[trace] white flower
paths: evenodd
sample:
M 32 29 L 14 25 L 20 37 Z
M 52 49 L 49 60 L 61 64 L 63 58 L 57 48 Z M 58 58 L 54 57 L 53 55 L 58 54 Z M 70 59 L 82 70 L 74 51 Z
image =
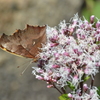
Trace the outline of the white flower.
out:
M 100 99 L 100 97 L 97 93 L 97 88 L 96 87 L 92 87 L 94 88 L 90 89 L 90 96 L 91 100 L 96 100 L 100 100 L 99 97 Z
M 82 87 L 80 85 L 80 82 L 84 82 L 84 76 L 91 76 L 92 78 L 99 72 L 100 62 L 100 22 L 97 22 L 96 24 L 96 28 L 92 25 L 94 25 L 93 18 L 94 18 L 92 15 L 90 22 L 88 22 L 84 17 L 84 20 L 83 20 L 77 16 L 79 15 L 77 13 L 72 19 L 71 17 L 70 23 L 66 23 L 65 20 L 61 22 L 60 23 L 58 27 L 54 27 L 52 28 L 48 26 L 47 25 L 46 33 L 47 39 L 46 44 L 43 44 L 41 50 L 41 51 L 38 55 L 40 58 L 38 62 L 39 64 L 37 68 L 35 67 L 33 72 L 32 72 L 36 77 L 38 79 L 43 80 L 49 83 L 48 87 L 52 87 L 54 85 L 60 88 L 64 88 L 67 86 L 69 86 L 70 87 L 68 83 L 69 82 L 76 88 L 74 89 L 79 89 L 81 92 Z M 98 97 L 96 93 L 93 92 L 97 90 L 94 88 L 89 90 L 95 94 L 95 95 L 91 97 L 94 99 L 90 99 L 90 97 L 90 95 L 83 92 L 80 97 L 79 94 L 75 93 L 73 95 L 74 100 L 89 100 L 87 99 L 93 100 L 100 100 L 95 97 Z

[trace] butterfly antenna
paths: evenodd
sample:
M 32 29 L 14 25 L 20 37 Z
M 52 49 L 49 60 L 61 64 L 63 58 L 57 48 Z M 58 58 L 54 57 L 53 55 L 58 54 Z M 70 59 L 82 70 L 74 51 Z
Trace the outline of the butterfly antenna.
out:
M 24 73 L 30 65 L 32 62 L 31 60 L 30 62 L 22 72 L 21 75 L 25 74 Z
M 25 65 L 30 62 L 28 61 L 22 64 L 17 66 L 17 68 L 21 68 L 20 67 Z

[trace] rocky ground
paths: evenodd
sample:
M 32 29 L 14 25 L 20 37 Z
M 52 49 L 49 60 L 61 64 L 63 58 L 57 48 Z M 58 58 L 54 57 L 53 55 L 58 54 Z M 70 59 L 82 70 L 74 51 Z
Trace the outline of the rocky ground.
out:
M 2 33 L 11 34 L 17 29 L 22 29 L 24 28 L 26 24 L 35 25 L 42 25 L 47 24 L 50 26 L 56 26 L 61 21 L 64 19 L 67 21 L 72 17 L 75 13 L 80 12 L 81 7 L 84 1 L 80 0 L 36 0 L 0 0 L 0 36 Z M 35 65 L 33 64 L 29 65 L 32 66 L 28 68 L 22 76 L 21 73 L 30 62 L 30 60 L 28 59 L 23 58 L 15 56 L 5 52 L 5 51 L 0 50 L 0 100 L 58 100 L 58 96 L 61 95 L 54 89 L 47 89 L 46 87 L 46 83 L 35 79 L 35 77 L 31 74 L 32 70 L 32 68 L 31 67 Z M 18 69 L 17 66 L 20 66 Z

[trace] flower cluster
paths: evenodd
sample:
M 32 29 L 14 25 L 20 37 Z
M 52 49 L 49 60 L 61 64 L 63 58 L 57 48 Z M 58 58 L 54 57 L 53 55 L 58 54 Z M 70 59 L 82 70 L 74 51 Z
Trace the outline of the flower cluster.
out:
M 60 93 L 65 93 L 66 89 L 65 87 L 67 86 L 71 88 L 73 87 L 73 93 L 72 92 L 69 97 L 73 98 L 71 97 L 72 93 L 74 98 L 79 97 L 80 95 L 81 99 L 75 99 L 76 100 L 91 100 L 89 99 L 82 99 L 84 97 L 90 98 L 90 95 L 85 93 L 83 93 L 83 89 L 84 85 L 83 84 L 85 81 L 87 77 L 91 77 L 93 81 L 94 80 L 94 76 L 99 72 L 100 62 L 100 22 L 97 18 L 97 22 L 95 24 L 94 21 L 95 16 L 91 16 L 90 21 L 89 23 L 83 16 L 83 20 L 77 16 L 79 15 L 77 13 L 72 19 L 71 17 L 70 23 L 66 23 L 65 20 L 61 22 L 60 23 L 58 27 L 54 27 L 52 28 L 48 26 L 46 30 L 47 40 L 46 44 L 43 44 L 41 51 L 38 56 L 40 57 L 39 61 L 38 62 L 38 67 L 33 67 L 33 69 L 34 69 L 32 73 L 36 76 L 37 79 L 46 81 L 48 85 L 47 86 L 48 88 L 53 87 L 57 88 L 57 87 L 61 89 L 63 91 Z M 94 89 L 92 85 L 91 85 L 90 89 L 88 88 L 89 90 L 94 92 L 95 89 Z M 80 90 L 78 94 L 76 90 Z M 93 100 L 100 100 L 98 99 L 90 99 Z
M 100 100 L 99 97 L 98 93 L 97 95 L 97 90 L 99 90 L 95 87 L 92 87 L 92 89 L 89 89 L 89 93 L 84 92 L 84 94 L 83 92 L 81 96 L 79 93 L 81 92 L 74 93 L 73 91 L 72 95 L 70 92 L 68 95 L 72 100 L 74 99 L 75 100 Z M 79 91 L 81 90 L 76 90 Z M 85 83 L 84 85 L 86 85 Z M 88 87 L 87 88 L 88 90 Z

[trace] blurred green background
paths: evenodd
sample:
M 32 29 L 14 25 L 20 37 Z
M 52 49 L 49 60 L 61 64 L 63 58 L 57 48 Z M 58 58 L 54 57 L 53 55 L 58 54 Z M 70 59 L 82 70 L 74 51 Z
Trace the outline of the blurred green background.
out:
M 99 19 L 100 17 L 100 0 L 0 0 L 0 35 L 3 33 L 7 34 L 11 34 L 17 29 L 24 29 L 26 24 L 35 25 L 42 25 L 46 24 L 52 27 L 53 27 L 59 24 L 59 22 L 65 19 L 68 22 L 70 19 L 72 17 L 78 12 L 80 16 L 83 15 L 88 19 L 91 14 L 95 14 Z M 58 100 L 58 96 L 60 95 L 57 90 L 53 89 L 47 89 L 46 87 L 46 83 L 42 81 L 36 80 L 34 76 L 32 74 L 32 66 L 35 66 L 35 64 L 31 64 L 29 68 L 27 69 L 23 75 L 20 75 L 21 73 L 30 62 L 30 59 L 23 58 L 12 55 L 0 49 L 0 100 Z M 99 82 L 97 77 L 97 81 L 96 84 L 99 85 Z M 20 66 L 18 69 L 17 66 Z
M 95 15 L 99 20 L 100 18 L 100 0 L 84 0 L 83 8 L 82 9 L 81 14 L 85 16 L 85 18 L 89 20 L 89 19 L 91 15 Z

